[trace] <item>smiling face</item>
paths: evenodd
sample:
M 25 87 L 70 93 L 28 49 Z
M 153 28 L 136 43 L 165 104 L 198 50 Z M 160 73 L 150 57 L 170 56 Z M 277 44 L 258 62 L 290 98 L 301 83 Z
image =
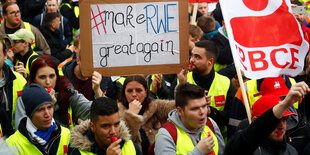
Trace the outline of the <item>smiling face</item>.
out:
M 143 103 L 143 102 L 147 96 L 147 91 L 143 86 L 143 85 L 136 81 L 132 81 L 130 82 L 126 85 L 125 92 L 126 99 L 128 102 L 129 103 L 135 100 L 137 100 L 141 103 Z
M 195 130 L 204 126 L 207 117 L 208 109 L 207 103 L 205 97 L 201 97 L 203 98 L 195 99 L 190 99 L 189 98 L 188 103 L 184 108 L 178 107 L 177 106 L 177 111 L 180 117 L 182 122 L 187 129 L 191 130 Z

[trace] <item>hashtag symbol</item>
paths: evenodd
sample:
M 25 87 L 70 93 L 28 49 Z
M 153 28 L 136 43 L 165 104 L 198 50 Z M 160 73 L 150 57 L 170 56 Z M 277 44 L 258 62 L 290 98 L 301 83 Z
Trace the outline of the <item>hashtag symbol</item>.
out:
M 98 32 L 99 36 L 100 34 L 99 27 L 97 27 L 101 24 L 102 24 L 105 34 L 107 34 L 106 29 L 104 23 L 104 21 L 102 17 L 102 13 L 106 12 L 104 11 L 101 12 L 98 5 L 97 4 L 98 14 L 94 15 L 93 9 L 91 8 L 92 17 L 91 20 L 93 20 L 95 24 L 96 25 L 91 28 L 92 29 L 96 28 Z M 98 24 L 96 18 L 97 17 L 100 16 L 100 20 Z

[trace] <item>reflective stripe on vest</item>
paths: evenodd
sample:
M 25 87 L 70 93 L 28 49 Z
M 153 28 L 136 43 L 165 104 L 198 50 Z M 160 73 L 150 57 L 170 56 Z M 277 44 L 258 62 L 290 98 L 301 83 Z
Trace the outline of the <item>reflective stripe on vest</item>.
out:
M 1 124 L 0 125 L 0 138 L 4 137 L 3 136 L 3 134 Z
M 74 57 L 69 57 L 71 58 L 68 58 L 61 63 L 57 66 L 58 72 L 60 76 L 64 76 L 64 74 L 62 68 L 66 63 L 70 62 L 73 58 Z
M 225 106 L 227 93 L 229 89 L 230 85 L 230 80 L 226 77 L 219 74 L 215 72 L 215 76 L 208 92 L 208 95 L 211 95 L 211 106 L 215 108 L 220 111 L 223 111 Z M 191 72 L 189 72 L 187 76 L 187 82 L 197 85 L 193 78 L 193 73 Z
M 13 95 L 12 102 L 13 102 L 12 105 L 12 121 L 11 123 L 14 130 L 15 128 L 15 115 L 16 103 L 17 99 L 19 96 L 18 97 L 18 92 L 21 92 L 24 88 L 25 84 L 26 86 L 27 81 L 25 79 L 20 73 L 13 71 L 13 75 L 14 74 L 16 78 L 17 79 L 13 80 L 13 86 L 12 90 L 13 94 L 12 97 Z
M 25 29 L 26 29 L 33 33 L 31 29 L 31 27 L 29 23 L 27 22 L 23 22 L 25 27 Z M 31 44 L 31 48 L 34 49 L 36 47 L 35 40 L 33 43 L 29 43 Z
M 187 154 L 187 153 L 192 151 L 195 147 L 193 143 L 192 142 L 191 138 L 187 135 L 185 131 L 180 128 L 176 125 L 175 126 L 177 130 L 177 137 L 176 150 L 176 154 L 178 155 L 182 155 Z M 215 146 L 214 145 L 213 149 L 216 155 L 218 154 L 218 142 L 217 138 L 210 128 L 206 125 L 205 126 L 203 132 L 201 134 L 201 139 L 207 137 L 209 131 L 213 138 Z
M 136 152 L 133 142 L 130 140 L 126 142 L 125 143 L 122 148 L 121 150 L 122 154 L 123 155 L 135 155 L 136 153 Z M 89 151 L 80 150 L 78 151 L 82 154 L 80 155 L 95 155 L 95 154 Z
M 36 57 L 33 61 L 32 59 L 32 62 L 30 62 L 29 61 L 32 56 L 37 55 L 39 55 L 37 53 L 33 51 L 33 52 L 28 58 L 26 64 L 26 69 L 25 67 L 26 71 L 26 72 L 29 76 L 30 72 L 30 70 L 29 63 L 31 63 L 31 64 L 37 59 Z M 18 65 L 19 61 L 18 59 L 16 62 L 16 66 L 20 65 L 19 64 Z
M 42 154 L 40 150 L 33 144 L 23 135 L 17 130 L 14 134 L 9 137 L 6 141 L 9 147 L 11 147 L 16 154 L 27 155 L 35 154 L 36 155 Z M 64 149 L 63 149 L 65 145 L 67 146 L 69 145 L 70 137 L 70 132 L 67 128 L 61 127 L 60 139 L 58 148 L 57 153 L 57 155 L 63 155 L 64 153 Z
M 249 102 L 251 110 L 252 110 L 252 107 L 255 102 L 261 97 L 263 96 L 261 95 L 257 95 L 259 96 L 254 97 L 254 94 L 260 93 L 259 92 L 257 88 L 257 80 L 251 79 L 253 80 L 248 80 L 245 84 L 248 95 Z M 295 84 L 296 82 L 293 78 L 289 78 L 289 79 L 291 83 L 291 85 Z M 294 102 L 294 106 L 297 110 L 298 108 L 298 100 L 295 104 Z
M 222 69 L 226 67 L 228 65 L 223 65 L 216 63 L 215 62 L 213 69 L 214 67 L 214 71 L 217 72 Z
M 68 113 L 69 125 L 70 130 L 72 130 L 74 126 L 74 124 L 72 120 L 73 120 L 72 117 L 72 110 L 71 105 L 68 109 Z

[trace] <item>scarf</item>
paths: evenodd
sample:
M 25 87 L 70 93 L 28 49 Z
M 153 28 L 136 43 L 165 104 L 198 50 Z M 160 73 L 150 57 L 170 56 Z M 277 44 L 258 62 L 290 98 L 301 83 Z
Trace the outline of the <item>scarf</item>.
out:
M 32 139 L 33 139 L 43 146 L 45 147 L 48 143 L 49 140 L 52 133 L 56 128 L 56 125 L 54 119 L 52 119 L 51 125 L 48 129 L 44 130 L 40 130 L 36 128 L 29 117 L 27 117 L 27 121 L 26 128 Z

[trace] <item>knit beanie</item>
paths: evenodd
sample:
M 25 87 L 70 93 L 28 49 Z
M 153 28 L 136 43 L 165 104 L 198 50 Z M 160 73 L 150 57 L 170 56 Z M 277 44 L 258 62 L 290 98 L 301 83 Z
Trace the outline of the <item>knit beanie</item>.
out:
M 45 88 L 38 84 L 33 83 L 24 88 L 24 89 L 21 94 L 21 97 L 25 107 L 26 115 L 30 118 L 37 109 L 41 106 L 45 104 L 53 104 L 52 99 L 50 95 Z

